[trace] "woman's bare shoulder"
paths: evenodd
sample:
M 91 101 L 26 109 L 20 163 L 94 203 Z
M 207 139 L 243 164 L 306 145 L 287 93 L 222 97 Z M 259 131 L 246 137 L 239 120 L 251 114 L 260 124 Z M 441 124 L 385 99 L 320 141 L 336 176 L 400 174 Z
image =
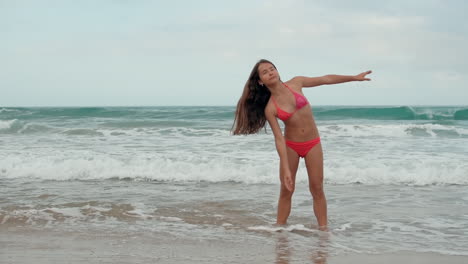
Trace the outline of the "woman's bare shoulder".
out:
M 276 109 L 273 104 L 272 101 L 271 97 L 267 104 L 264 111 L 267 118 L 271 117 L 275 117 L 276 115 Z
M 284 83 L 292 89 L 296 91 L 301 91 L 303 87 L 302 85 L 302 81 L 301 76 L 297 76 L 285 82 Z

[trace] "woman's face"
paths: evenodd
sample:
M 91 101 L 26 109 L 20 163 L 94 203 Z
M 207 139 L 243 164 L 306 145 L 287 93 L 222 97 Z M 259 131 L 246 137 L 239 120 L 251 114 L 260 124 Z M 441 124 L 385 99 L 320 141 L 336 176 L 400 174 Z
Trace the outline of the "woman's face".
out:
M 258 75 L 259 73 L 260 82 L 268 86 L 272 84 L 273 84 L 279 80 L 279 75 L 276 69 L 272 64 L 268 63 L 261 63 L 258 68 Z

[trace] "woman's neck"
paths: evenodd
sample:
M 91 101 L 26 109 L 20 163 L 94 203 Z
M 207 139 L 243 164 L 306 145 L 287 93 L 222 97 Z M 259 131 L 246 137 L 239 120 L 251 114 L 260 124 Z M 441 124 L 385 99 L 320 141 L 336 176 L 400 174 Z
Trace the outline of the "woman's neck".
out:
M 276 96 L 280 96 L 278 95 L 282 94 L 283 83 L 280 81 L 279 81 L 274 84 L 270 86 L 267 86 L 270 91 L 272 95 Z

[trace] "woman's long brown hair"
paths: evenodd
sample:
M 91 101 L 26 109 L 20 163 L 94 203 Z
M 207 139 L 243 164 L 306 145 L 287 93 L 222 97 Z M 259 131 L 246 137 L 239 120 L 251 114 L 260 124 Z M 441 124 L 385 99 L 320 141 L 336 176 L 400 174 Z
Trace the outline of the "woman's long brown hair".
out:
M 266 118 L 264 112 L 266 106 L 270 98 L 271 94 L 267 87 L 259 84 L 260 80 L 258 70 L 260 64 L 264 63 L 268 63 L 276 67 L 273 63 L 264 59 L 260 59 L 254 66 L 246 83 L 241 97 L 237 105 L 232 131 L 234 135 L 248 134 L 252 134 L 256 133 L 264 127 L 266 122 Z

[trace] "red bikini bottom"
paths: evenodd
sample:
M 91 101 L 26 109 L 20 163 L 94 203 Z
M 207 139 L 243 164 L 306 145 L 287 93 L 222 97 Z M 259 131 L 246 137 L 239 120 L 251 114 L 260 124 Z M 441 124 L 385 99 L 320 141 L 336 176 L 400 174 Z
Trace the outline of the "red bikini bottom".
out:
M 286 140 L 286 145 L 295 151 L 300 157 L 304 158 L 311 149 L 316 145 L 320 143 L 320 137 L 318 137 L 316 138 L 308 141 L 302 142 L 297 142 Z

